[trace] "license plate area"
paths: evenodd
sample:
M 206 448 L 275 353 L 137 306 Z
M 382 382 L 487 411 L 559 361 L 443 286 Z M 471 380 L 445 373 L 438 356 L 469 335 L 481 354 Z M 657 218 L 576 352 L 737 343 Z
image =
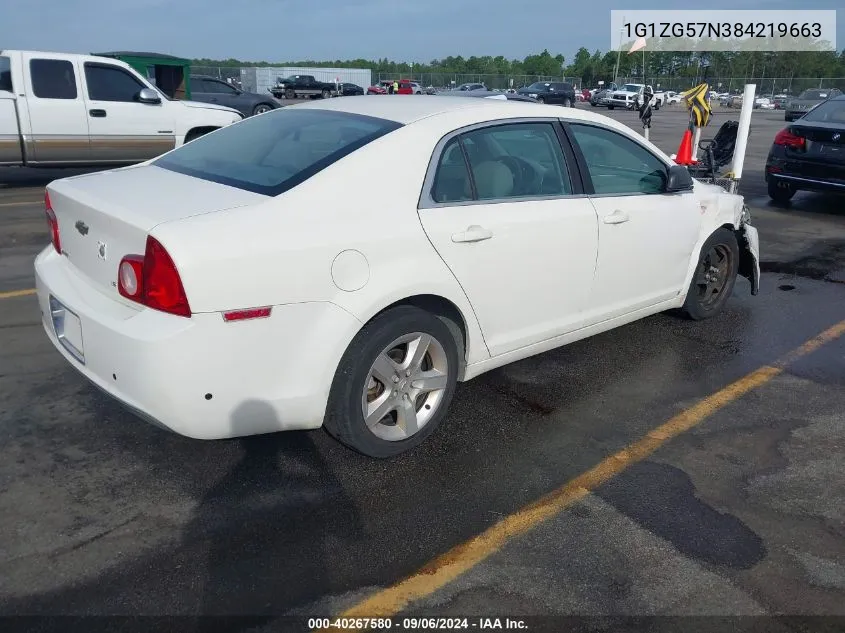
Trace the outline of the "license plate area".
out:
M 57 338 L 64 348 L 80 363 L 85 364 L 84 349 L 81 321 L 78 316 L 54 297 L 49 297 L 52 324 Z

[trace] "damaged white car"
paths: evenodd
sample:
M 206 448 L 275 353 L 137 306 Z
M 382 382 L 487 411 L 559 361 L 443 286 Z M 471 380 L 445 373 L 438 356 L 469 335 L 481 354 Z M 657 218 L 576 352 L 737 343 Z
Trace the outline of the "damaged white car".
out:
M 758 238 L 740 197 L 693 180 L 687 171 L 621 123 L 581 110 L 509 101 L 444 97 L 436 99 L 334 99 L 287 107 L 223 128 L 140 166 L 58 180 L 48 186 L 47 217 L 53 242 L 35 260 L 38 295 L 46 334 L 72 367 L 144 418 L 189 437 L 211 439 L 322 426 L 347 445 L 375 458 L 395 455 L 422 443 L 444 419 L 458 381 L 671 308 L 682 308 L 693 320 L 713 317 L 726 305 L 738 274 L 749 278 L 752 295 L 758 293 Z

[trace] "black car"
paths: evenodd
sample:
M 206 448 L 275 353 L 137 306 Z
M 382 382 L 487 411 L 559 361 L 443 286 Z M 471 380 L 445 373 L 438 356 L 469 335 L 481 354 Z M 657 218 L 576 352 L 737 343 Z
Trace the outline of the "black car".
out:
M 366 91 L 362 87 L 355 84 L 349 83 L 341 83 L 340 86 L 340 92 L 341 96 L 349 96 L 364 95 Z
M 845 194 L 845 94 L 821 103 L 776 135 L 767 159 L 765 173 L 769 196 L 775 201 L 784 202 L 790 200 L 798 190 L 841 192 Z
M 246 92 L 238 89 L 226 82 L 212 77 L 197 75 L 191 75 L 190 79 L 192 100 L 220 105 L 236 109 L 246 117 L 266 112 L 279 107 L 278 103 L 270 96 Z
M 576 100 L 575 91 L 572 84 L 560 82 L 537 82 L 529 86 L 518 89 L 518 94 L 525 95 L 536 99 L 542 103 L 562 105 L 566 107 L 574 107 Z

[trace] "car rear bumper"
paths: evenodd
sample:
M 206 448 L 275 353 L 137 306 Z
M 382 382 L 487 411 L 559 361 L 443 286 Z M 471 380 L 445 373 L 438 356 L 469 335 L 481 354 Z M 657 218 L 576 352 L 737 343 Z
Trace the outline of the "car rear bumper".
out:
M 767 182 L 789 183 L 797 189 L 802 190 L 824 192 L 840 192 L 845 193 L 845 163 L 825 162 L 798 159 L 781 155 L 783 150 L 779 150 L 770 154 L 767 160 L 765 171 L 765 177 Z
M 800 190 L 822 192 L 834 192 L 845 193 L 845 180 L 841 179 L 832 180 L 827 180 L 815 178 L 810 178 L 780 173 L 766 173 L 766 182 L 780 182 L 787 183 Z
M 186 318 L 124 304 L 95 287 L 49 246 L 35 260 L 37 295 L 45 331 L 53 344 L 74 368 L 97 387 L 146 420 L 185 436 L 200 439 L 219 439 L 285 430 L 316 428 L 321 425 L 333 375 L 344 349 L 361 325 L 357 319 L 331 302 L 315 302 L 274 306 L 270 318 L 225 323 L 220 313 L 202 313 Z M 70 335 L 69 322 L 75 329 L 78 318 L 78 333 Z M 64 315 L 54 319 L 54 313 L 63 310 Z

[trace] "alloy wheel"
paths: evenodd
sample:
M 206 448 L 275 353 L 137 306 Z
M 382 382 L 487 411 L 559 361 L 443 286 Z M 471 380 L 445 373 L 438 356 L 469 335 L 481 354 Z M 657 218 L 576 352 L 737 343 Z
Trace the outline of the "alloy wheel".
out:
M 701 261 L 697 270 L 695 283 L 698 290 L 698 302 L 705 309 L 709 309 L 721 299 L 723 291 L 727 285 L 732 267 L 732 252 L 726 245 L 718 244 L 710 248 Z
M 401 441 L 413 436 L 430 421 L 440 407 L 447 387 L 450 368 L 446 352 L 442 344 L 430 334 L 416 332 L 399 337 L 384 348 L 373 363 L 367 375 L 362 394 L 362 409 L 365 422 L 372 433 L 381 439 L 389 441 Z

